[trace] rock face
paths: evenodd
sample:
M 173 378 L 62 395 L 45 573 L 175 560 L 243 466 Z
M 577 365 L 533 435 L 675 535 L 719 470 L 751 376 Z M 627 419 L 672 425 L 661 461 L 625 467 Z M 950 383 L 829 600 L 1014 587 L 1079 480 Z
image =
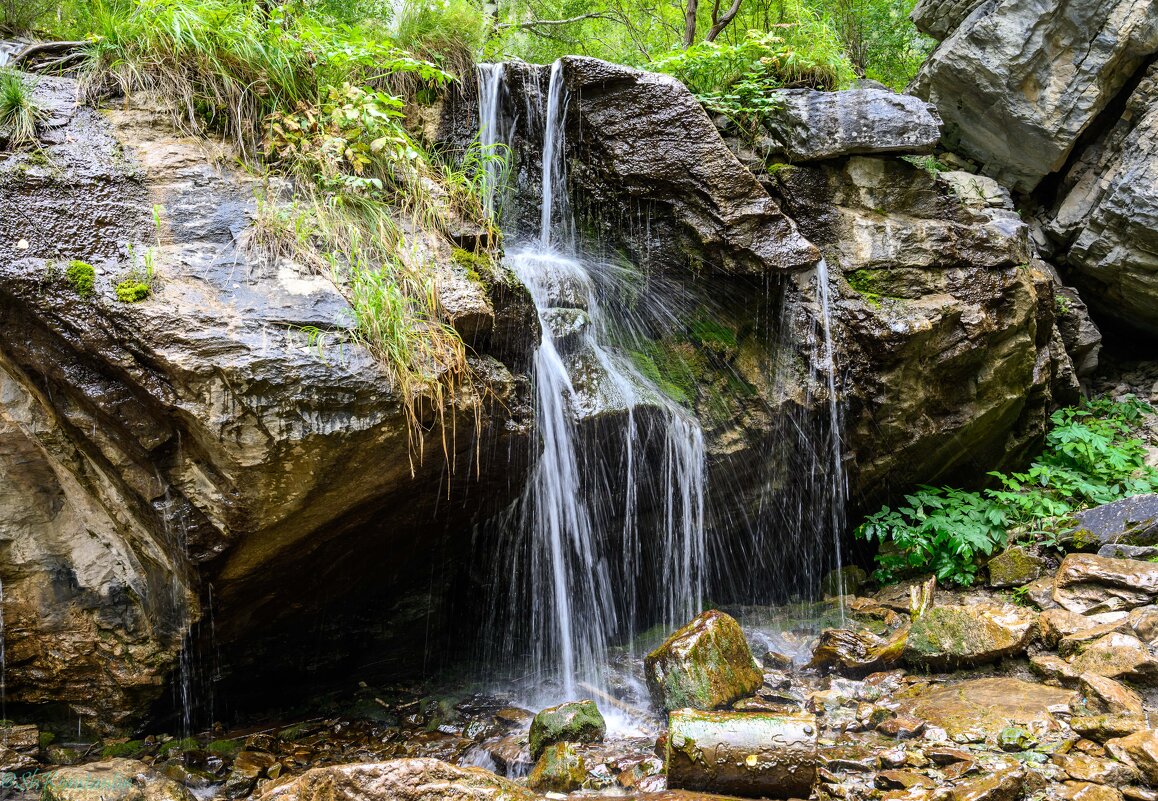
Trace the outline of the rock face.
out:
M 763 132 L 755 146 L 766 159 L 780 159 L 792 162 L 826 159 L 840 156 L 887 153 L 930 153 L 940 138 L 940 120 L 934 107 L 915 97 L 876 89 L 859 89 L 831 92 L 824 92 L 806 89 L 794 89 L 775 92 L 776 105 L 762 118 Z
M 1046 269 L 1033 263 L 1027 227 L 1013 210 L 1008 194 L 991 179 L 959 173 L 932 174 L 896 159 L 854 157 L 845 160 L 780 168 L 770 177 L 786 211 L 800 222 L 802 232 L 822 248 L 831 271 L 840 277 L 833 289 L 838 341 L 846 379 L 845 442 L 858 456 L 850 469 L 859 491 L 872 495 L 884 488 L 939 481 L 963 469 L 966 456 L 976 463 L 994 464 L 1028 448 L 1044 430 L 1049 406 L 1077 399 L 1077 384 L 1055 323 L 1054 287 Z
M 1127 559 L 1109 558 L 1088 554 L 1070 554 L 1064 560 L 1055 578 L 1054 599 L 1067 610 L 1087 615 L 1142 606 L 1149 603 L 1158 593 L 1158 564 Z
M 1061 168 L 1077 140 L 1158 47 L 1158 10 L 1152 0 L 1115 0 L 1093 3 L 1083 0 L 1067 0 L 1045 7 L 1031 0 L 989 0 L 964 17 L 925 63 L 915 82 L 915 93 L 935 104 L 945 122 L 944 137 L 948 147 L 982 163 L 986 172 L 1007 185 L 1025 193 L 1035 188 L 1044 176 Z M 913 12 L 918 24 L 928 30 L 947 30 L 969 3 L 928 3 Z
M 367 763 L 315 768 L 296 778 L 264 789 L 255 797 L 261 801 L 371 801 L 388 798 L 398 801 L 534 801 L 538 796 L 528 789 L 480 768 L 460 768 L 435 759 L 414 758 L 393 760 L 379 763 Z
M 142 108 L 122 108 L 103 116 L 75 103 L 73 83 L 45 77 L 35 90 L 52 112 L 41 155 L 15 154 L 0 160 L 0 318 L 7 333 L 0 342 L 0 529 L 7 548 L 0 574 L 4 586 L 8 701 L 66 703 L 92 727 L 122 726 L 158 694 L 212 582 L 220 647 L 244 637 L 252 659 L 261 649 L 247 635 L 295 609 L 275 588 L 293 586 L 296 597 L 358 585 L 358 573 L 381 588 L 395 581 L 366 560 L 365 541 L 377 541 L 374 552 L 391 552 L 382 530 L 396 532 L 399 595 L 405 595 L 406 549 L 419 533 L 441 530 L 430 514 L 446 493 L 436 488 L 447 465 L 436 425 L 412 476 L 408 425 L 390 375 L 352 338 L 350 307 L 333 283 L 288 261 L 259 258 L 243 246 L 254 210 L 254 183 L 221 164 L 221 154 L 202 142 L 176 135 L 167 118 Z M 447 308 L 484 328 L 519 302 L 505 303 L 446 267 Z M 157 288 L 152 298 L 131 305 L 115 300 L 113 285 L 147 253 L 155 265 Z M 447 453 L 470 464 L 476 438 L 470 396 L 449 412 L 459 426 Z M 482 355 L 477 370 L 510 411 L 521 408 L 507 367 Z M 96 291 L 83 297 L 64 275 L 72 259 L 93 265 Z M 311 346 L 306 330 L 322 331 L 322 344 Z M 473 483 L 463 468 L 450 486 Z M 344 572 L 341 583 L 325 578 L 334 567 Z M 484 354 L 494 326 L 477 343 Z
M 645 658 L 645 676 L 655 704 L 669 711 L 686 707 L 703 710 L 715 709 L 752 693 L 762 684 L 763 677 L 753 657 L 743 632 L 736 621 L 722 612 L 711 610 L 703 613 L 671 636 Z

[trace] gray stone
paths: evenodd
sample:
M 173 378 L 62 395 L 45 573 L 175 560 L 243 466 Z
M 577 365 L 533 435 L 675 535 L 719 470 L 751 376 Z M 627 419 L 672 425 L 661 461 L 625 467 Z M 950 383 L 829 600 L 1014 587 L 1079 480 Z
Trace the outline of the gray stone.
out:
M 934 108 L 918 98 L 875 89 L 860 89 L 831 92 L 824 92 L 807 89 L 792 89 L 775 92 L 776 105 L 763 116 L 763 132 L 755 145 L 764 159 L 782 159 L 792 162 L 827 159 L 845 155 L 888 153 L 931 153 L 940 138 L 940 120 Z
M 965 16 L 928 59 L 914 83 L 914 92 L 936 105 L 944 121 L 943 138 L 948 147 L 984 165 L 984 172 L 1021 191 L 1032 191 L 1045 175 L 1062 168 L 1076 141 L 1149 56 L 1158 50 L 1158 11 L 1153 0 L 1064 0 L 1044 5 L 1034 0 L 987 0 Z M 959 18 L 969 3 L 929 3 L 916 15 L 925 29 L 945 34 Z
M 919 30 L 939 40 L 944 39 L 958 27 L 977 8 L 986 0 L 918 0 L 910 16 Z
M 1140 560 L 1148 561 L 1158 555 L 1158 545 L 1105 544 L 1097 551 L 1097 555 L 1104 558 L 1114 558 Z
M 1075 514 L 1076 525 L 1062 537 L 1077 547 L 1088 547 L 1094 544 L 1140 546 L 1158 545 L 1158 495 L 1151 494 L 1128 497 Z

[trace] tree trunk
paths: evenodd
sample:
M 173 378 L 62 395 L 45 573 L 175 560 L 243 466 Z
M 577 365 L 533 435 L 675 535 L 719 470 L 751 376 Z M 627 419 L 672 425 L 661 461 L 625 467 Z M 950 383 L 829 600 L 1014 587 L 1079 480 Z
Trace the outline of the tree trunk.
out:
M 683 44 L 685 49 L 689 47 L 694 43 L 696 34 L 698 5 L 698 0 L 687 0 L 687 7 L 685 15 L 685 28 Z

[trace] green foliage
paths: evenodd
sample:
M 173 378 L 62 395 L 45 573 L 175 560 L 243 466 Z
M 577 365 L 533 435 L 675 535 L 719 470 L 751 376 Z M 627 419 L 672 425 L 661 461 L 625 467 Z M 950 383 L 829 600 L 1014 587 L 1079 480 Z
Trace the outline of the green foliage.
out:
M 214 740 L 207 744 L 206 749 L 209 753 L 226 758 L 232 758 L 240 752 L 242 748 L 242 743 L 237 740 Z
M 1053 413 L 1043 453 L 1023 473 L 991 473 L 1001 486 L 979 492 L 924 486 L 906 498 L 906 505 L 894 510 L 887 506 L 869 517 L 855 530 L 856 537 L 881 543 L 876 579 L 890 582 L 907 573 L 932 570 L 941 581 L 969 586 L 975 578 L 981 558 L 1006 545 L 1010 532 L 1024 536 L 1044 536 L 1046 545 L 1056 545 L 1056 539 L 1048 530 L 1051 523 L 1078 510 L 1132 495 L 1158 491 L 1158 471 L 1145 464 L 1146 448 L 1132 433 L 1142 414 L 1154 411 L 1131 395 L 1122 400 L 1097 399 Z
M 901 156 L 903 160 L 927 172 L 931 175 L 935 176 L 939 173 L 949 170 L 949 167 L 932 155 L 914 155 L 910 156 Z
M 151 291 L 150 286 L 146 283 L 134 278 L 126 278 L 118 283 L 116 287 L 116 295 L 118 300 L 125 303 L 134 303 L 142 301 L 150 295 Z
M 831 15 L 847 55 L 858 75 L 880 82 L 898 91 L 902 91 L 931 51 L 934 41 L 918 31 L 908 18 L 916 0 L 825 0 L 826 9 Z
M 1064 316 L 1072 312 L 1072 308 L 1071 299 L 1058 293 L 1055 297 L 1055 313 L 1059 316 Z
M 6 69 L 0 69 L 0 143 L 12 148 L 37 142 L 37 127 L 47 114 L 32 97 L 32 89 L 20 74 Z
M 487 34 L 487 20 L 479 5 L 465 0 L 415 0 L 404 4 L 397 20 L 395 38 L 400 47 L 432 61 L 459 75 L 465 75 L 474 64 L 475 56 L 482 48 Z
M 35 30 L 38 24 L 56 5 L 55 0 L 0 0 L 0 35 L 18 35 L 30 33 Z
M 67 280 L 76 292 L 82 297 L 87 297 L 92 295 L 95 289 L 95 268 L 90 264 L 78 260 L 74 260 L 69 263 L 65 276 Z

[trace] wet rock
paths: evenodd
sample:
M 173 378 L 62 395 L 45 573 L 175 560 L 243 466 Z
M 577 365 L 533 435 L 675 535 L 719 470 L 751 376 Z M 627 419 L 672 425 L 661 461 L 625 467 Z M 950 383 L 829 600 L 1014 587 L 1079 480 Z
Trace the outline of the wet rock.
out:
M 581 184 L 593 201 L 623 203 L 642 196 L 655 205 L 656 220 L 665 208 L 674 222 L 672 252 L 711 252 L 714 267 L 730 273 L 762 275 L 769 269 L 799 269 L 814 264 L 820 256 L 755 179 L 732 155 L 699 103 L 678 80 L 585 57 L 569 56 L 562 60 L 567 87 L 574 93 L 571 112 L 576 118 L 574 144 L 586 169 L 571 178 Z
M 857 565 L 848 565 L 838 571 L 834 570 L 825 575 L 821 583 L 821 591 L 825 596 L 855 595 L 868 579 L 867 573 Z
M 587 776 L 586 764 L 571 742 L 558 742 L 545 748 L 527 779 L 528 786 L 536 790 L 566 793 L 579 789 L 583 784 Z
M 962 606 L 939 606 L 931 609 L 913 621 L 904 651 L 904 660 L 909 664 L 936 670 L 949 670 L 988 663 L 1023 651 L 1036 632 L 1036 616 L 1019 608 L 990 609 Z
M 1158 555 L 1158 546 L 1149 545 L 1105 544 L 1098 549 L 1097 553 L 1098 557 L 1129 559 L 1148 561 Z
M 1098 743 L 1106 743 L 1111 740 L 1126 737 L 1146 729 L 1146 721 L 1131 715 L 1075 715 L 1070 719 L 1069 724 L 1074 731 L 1086 738 Z
M 1083 614 L 1127 609 L 1148 604 L 1158 592 L 1158 564 L 1127 559 L 1107 558 L 1089 554 L 1070 554 L 1063 561 L 1055 578 L 1054 598 L 1064 608 Z
M 179 783 L 159 775 L 143 762 L 125 759 L 112 759 L 86 765 L 61 768 L 44 775 L 42 801 L 193 801 L 193 795 Z
M 1039 628 L 1042 639 L 1046 645 L 1052 648 L 1056 648 L 1062 639 L 1095 627 L 1099 625 L 1099 619 L 1073 612 L 1061 607 L 1044 611 L 1039 618 Z
M 1151 643 L 1158 638 L 1158 606 L 1148 606 L 1132 609 L 1129 614 L 1130 625 L 1135 634 L 1144 642 Z
M 928 28 L 947 33 L 950 22 L 958 22 L 923 66 L 914 84 L 914 93 L 934 103 L 944 120 L 943 137 L 949 148 L 984 165 L 984 172 L 1021 191 L 1030 192 L 1044 176 L 1062 167 L 1078 138 L 1158 46 L 1158 26 L 1154 26 L 1152 6 L 1127 0 L 1093 3 L 1082 0 L 1067 0 L 1046 6 L 1023 2 L 980 4 L 972 14 L 961 16 L 968 2 L 952 2 L 953 13 L 918 15 L 918 19 L 941 20 Z M 1048 55 L 1057 52 L 1082 53 L 1080 63 L 1062 65 Z M 922 4 L 945 9 L 946 2 Z
M 1130 766 L 1118 761 L 1097 758 L 1082 754 L 1055 754 L 1051 756 L 1051 761 L 1063 769 L 1074 781 L 1118 786 L 1138 782 L 1139 774 Z
M 674 789 L 698 790 L 756 797 L 785 798 L 803 798 L 809 795 L 817 770 L 817 721 L 811 714 L 777 715 L 762 713 L 705 712 L 691 710 L 678 710 L 670 714 L 666 759 L 668 786 Z
M 1067 705 L 1075 696 L 1074 692 L 1012 678 L 981 678 L 925 689 L 897 702 L 897 713 L 914 717 L 942 729 L 953 739 L 973 737 L 994 742 L 1002 729 L 1015 725 L 1037 730 L 1058 728 L 1049 710 L 1059 705 Z
M 948 795 L 949 801 L 1013 801 L 1020 796 L 1026 777 L 1026 768 L 1013 764 L 993 765 L 980 776 L 966 778 L 958 781 L 949 790 Z
M 1037 745 L 1037 739 L 1024 728 L 1017 726 L 1011 726 L 1003 729 L 998 733 L 997 744 L 1002 750 L 1014 752 L 1029 750 Z
M 1116 759 L 1131 765 L 1137 769 L 1146 783 L 1152 786 L 1158 785 L 1158 731 L 1146 729 L 1121 738 L 1106 742 L 1106 748 Z
M 936 786 L 936 782 L 927 776 L 910 771 L 898 770 L 886 770 L 879 773 L 874 779 L 874 784 L 878 789 L 887 790 L 907 790 L 915 787 L 927 789 L 931 789 Z
M 1053 789 L 1051 796 L 1066 801 L 1122 801 L 1123 796 L 1119 790 L 1096 783 L 1077 781 L 1068 781 Z
M 1029 583 L 1039 578 L 1044 568 L 1044 560 L 1032 555 L 1021 546 L 1012 546 L 989 560 L 987 566 L 990 587 L 997 589 L 1019 587 Z
M 1127 613 L 1123 612 L 1107 613 L 1114 617 L 1113 621 L 1096 625 L 1065 636 L 1057 644 L 1058 653 L 1061 657 L 1068 658 L 1082 651 L 1096 641 L 1110 634 L 1121 633 L 1133 636 L 1133 631 L 1129 624 Z
M 513 707 L 506 707 L 495 712 L 495 720 L 501 725 L 508 728 L 528 728 L 536 715 L 532 712 L 524 709 Z
M 1104 636 L 1087 644 L 1078 654 L 1069 660 L 1072 668 L 1079 673 L 1090 673 L 1111 678 L 1118 678 L 1151 685 L 1158 683 L 1158 663 L 1148 647 L 1131 634 L 1113 633 Z
M 827 629 L 821 632 L 808 667 L 831 670 L 848 676 L 863 676 L 869 673 L 889 669 L 900 663 L 905 647 L 908 631 L 907 626 L 894 631 L 887 637 L 879 637 L 867 631 L 856 631 L 845 629 Z
M 1140 718 L 1144 716 L 1143 702 L 1140 695 L 1122 684 L 1109 678 L 1093 673 L 1087 673 L 1080 676 L 1081 707 L 1089 713 L 1096 714 L 1128 715 Z
M 903 715 L 899 715 L 882 721 L 877 727 L 877 731 L 888 737 L 901 740 L 912 739 L 920 735 L 926 725 L 925 721 L 914 717 Z
M 282 780 L 262 787 L 254 797 L 263 801 L 379 801 L 384 798 L 396 801 L 534 801 L 538 796 L 526 788 L 481 769 L 456 767 L 436 759 L 410 758 L 374 763 L 349 764 L 314 768 L 299 776 Z
M 655 705 L 669 711 L 686 707 L 708 710 L 724 706 L 742 697 L 753 694 L 763 684 L 763 675 L 757 666 L 742 630 L 736 621 L 722 612 L 710 610 L 701 614 L 674 634 L 645 658 L 645 677 Z
M 756 139 L 755 147 L 765 161 L 782 159 L 791 162 L 828 159 L 839 156 L 878 153 L 930 153 L 940 138 L 940 120 L 934 108 L 918 98 L 875 89 L 862 89 L 828 92 L 805 89 L 775 91 L 776 104 L 762 116 L 762 134 Z
M 606 732 L 606 724 L 594 701 L 586 700 L 575 702 L 568 702 L 542 710 L 535 717 L 530 727 L 529 740 L 531 759 L 538 759 L 547 746 L 562 742 L 585 743 L 601 742 Z
M 1077 544 L 1084 543 L 1107 545 L 1138 546 L 1158 546 L 1158 495 L 1151 494 L 1128 497 L 1075 514 L 1076 524 L 1064 537 Z M 1114 557 L 1120 558 L 1115 552 Z

